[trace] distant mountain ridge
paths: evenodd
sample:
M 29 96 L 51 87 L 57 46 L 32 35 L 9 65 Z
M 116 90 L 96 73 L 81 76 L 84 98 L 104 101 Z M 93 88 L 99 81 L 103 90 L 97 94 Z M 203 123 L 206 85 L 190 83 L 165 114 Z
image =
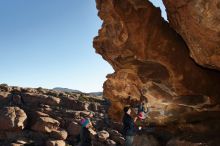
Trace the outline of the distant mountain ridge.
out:
M 94 96 L 103 96 L 103 92 L 92 92 L 88 93 L 89 95 Z
M 54 89 L 53 87 L 53 90 L 66 92 L 70 92 L 79 93 L 83 93 L 81 91 L 72 89 L 59 87 L 55 87 Z
M 67 92 L 72 93 L 70 92 L 79 93 L 84 93 L 82 92 L 81 91 L 72 89 L 60 87 L 56 87 L 54 88 L 53 89 L 53 90 Z M 89 92 L 91 93 L 86 93 L 93 96 L 102 96 L 103 94 L 103 92 Z

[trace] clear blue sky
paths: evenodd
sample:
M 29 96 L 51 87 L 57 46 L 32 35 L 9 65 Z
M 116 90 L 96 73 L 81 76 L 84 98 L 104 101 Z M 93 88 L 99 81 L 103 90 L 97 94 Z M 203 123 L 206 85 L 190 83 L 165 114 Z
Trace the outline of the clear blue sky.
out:
M 58 86 L 81 90 L 85 92 L 96 91 L 102 91 L 102 83 L 106 80 L 105 76 L 109 73 L 113 72 L 112 67 L 102 59 L 100 55 L 96 54 L 92 46 L 93 37 L 97 35 L 98 30 L 101 26 L 101 21 L 97 16 L 97 12 L 95 4 L 95 0 L 1 0 L 0 5 L 0 83 L 6 83 L 13 86 L 54 88 Z M 162 3 L 156 0 L 152 0 L 156 2 L 155 5 L 162 5 Z
M 151 1 L 156 7 L 160 7 L 162 13 L 162 17 L 167 21 L 167 16 L 164 5 L 163 4 L 162 0 L 148 0 Z

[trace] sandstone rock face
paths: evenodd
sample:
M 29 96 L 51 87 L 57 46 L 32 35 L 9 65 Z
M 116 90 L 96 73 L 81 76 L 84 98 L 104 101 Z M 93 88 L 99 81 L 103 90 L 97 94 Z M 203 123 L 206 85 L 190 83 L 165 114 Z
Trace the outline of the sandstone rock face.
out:
M 97 53 L 101 54 L 103 58 L 111 64 L 116 72 L 107 76 L 108 80 L 104 84 L 104 96 L 110 99 L 112 105 L 109 111 L 112 118 L 120 121 L 123 114 L 122 109 L 125 105 L 133 105 L 140 101 L 141 93 L 147 98 L 150 112 L 148 115 L 148 121 L 153 123 L 162 124 L 177 121 L 185 122 L 185 118 L 190 112 L 207 111 L 213 110 L 214 106 L 220 102 L 220 89 L 219 91 L 220 72 L 203 68 L 196 64 L 191 58 L 187 47 L 184 41 L 162 18 L 159 9 L 154 7 L 150 2 L 139 0 L 97 0 L 98 15 L 103 20 L 103 24 L 98 36 L 94 38 L 94 47 Z M 176 3 L 172 2 L 172 4 L 181 4 L 175 0 Z M 216 3 L 216 1 L 210 1 L 207 3 Z M 197 3 L 195 0 L 188 3 Z M 209 33 L 205 36 L 210 37 Z M 205 29 L 200 32 L 206 32 Z M 200 34 L 193 32 L 195 35 Z M 198 1 L 199 4 L 203 1 Z M 131 98 L 128 98 L 129 94 Z
M 220 0 L 182 0 L 181 2 L 177 0 L 163 0 L 164 4 L 165 4 L 168 17 L 170 24 L 183 38 L 187 44 L 190 50 L 191 56 L 197 63 L 203 66 L 220 70 L 220 19 L 219 21 L 220 15 Z
M 7 107 L 0 110 L 0 131 L 4 130 L 9 131 L 15 131 L 24 129 L 25 125 L 25 120 L 26 122 L 27 117 L 26 113 L 21 109 L 18 107 Z

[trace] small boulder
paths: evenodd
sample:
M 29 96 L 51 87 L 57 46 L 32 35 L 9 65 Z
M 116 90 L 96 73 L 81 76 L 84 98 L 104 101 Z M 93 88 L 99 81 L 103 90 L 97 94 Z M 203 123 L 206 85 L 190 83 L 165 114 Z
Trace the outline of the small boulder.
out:
M 108 138 L 106 142 L 107 146 L 116 146 L 117 145 L 115 141 L 109 139 Z
M 58 129 L 60 124 L 59 121 L 56 120 L 50 117 L 39 117 L 35 123 L 31 128 L 32 130 L 45 133 L 49 133 Z
M 68 135 L 66 131 L 62 129 L 57 129 L 59 130 L 53 130 L 50 134 L 52 138 L 59 140 L 66 140 L 66 139 Z
M 25 125 L 25 120 L 26 122 L 27 117 L 26 113 L 21 109 L 18 107 L 7 107 L 0 110 L 0 131 L 2 130 L 13 131 L 11 130 L 15 131 L 19 131 L 23 129 L 24 129 Z
M 110 132 L 109 130 L 110 136 L 110 138 L 116 142 L 122 144 L 120 145 L 124 145 L 125 141 L 124 137 L 123 136 L 123 135 L 116 130 L 111 130 Z
M 109 133 L 107 131 L 103 130 L 99 132 L 98 133 L 98 137 L 100 141 L 104 141 L 108 139 L 109 137 Z

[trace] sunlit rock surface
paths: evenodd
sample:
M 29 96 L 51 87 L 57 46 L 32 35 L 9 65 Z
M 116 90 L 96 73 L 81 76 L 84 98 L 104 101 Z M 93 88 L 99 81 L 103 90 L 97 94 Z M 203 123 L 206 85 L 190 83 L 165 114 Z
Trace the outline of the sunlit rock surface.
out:
M 190 51 L 192 57 L 197 63 L 206 67 L 213 68 L 220 70 L 220 0 L 180 0 L 182 1 L 176 0 L 163 0 L 166 7 L 166 10 L 168 14 L 168 18 L 171 26 L 181 35 L 189 47 Z
M 200 8 L 189 7 L 189 15 L 185 12 L 181 13 L 186 15 L 184 22 L 187 22 L 188 26 L 192 23 L 193 27 L 187 31 L 194 30 L 188 34 L 183 36 L 187 43 L 187 45 L 182 38 L 172 27 L 174 22 L 171 23 L 171 27 L 161 16 L 160 9 L 153 6 L 150 2 L 141 0 L 96 0 L 97 3 L 98 15 L 103 21 L 102 27 L 99 31 L 98 36 L 94 38 L 94 47 L 99 54 L 107 61 L 111 64 L 115 71 L 114 73 L 107 76 L 107 80 L 104 84 L 104 96 L 110 99 L 112 103 L 110 110 L 110 114 L 113 119 L 120 121 L 123 114 L 122 110 L 125 105 L 133 105 L 140 102 L 141 90 L 148 101 L 148 106 L 150 111 L 146 120 L 148 124 L 166 125 L 175 124 L 174 131 L 178 131 L 213 132 L 211 126 L 215 127 L 216 131 L 220 129 L 218 124 L 220 117 L 219 99 L 220 91 L 220 72 L 202 67 L 195 62 L 190 56 L 188 45 L 193 52 L 191 42 L 185 37 L 192 35 L 196 39 L 202 42 L 200 48 L 206 48 L 208 51 L 207 45 L 203 45 L 203 41 L 209 43 L 213 38 L 213 48 L 217 48 L 217 36 L 212 37 L 211 33 L 202 27 L 204 25 L 199 26 L 195 25 L 191 20 L 197 17 L 200 13 L 195 13 L 191 14 L 192 9 L 198 9 Z M 168 3 L 172 1 L 167 1 L 168 11 L 175 11 L 175 4 L 181 4 L 178 2 Z M 198 56 L 206 60 L 210 59 L 201 52 Z M 187 27 L 183 30 L 178 27 L 177 31 L 179 30 L 184 33 Z M 215 1 L 207 1 L 211 5 L 217 2 Z M 210 11 L 210 17 L 214 17 L 213 11 Z M 218 30 L 218 24 L 215 29 L 211 24 L 212 29 Z M 171 21 L 177 19 L 174 15 Z M 177 26 L 182 25 L 178 20 Z M 217 18 L 219 14 L 214 15 Z M 203 64 L 199 60 L 199 64 Z M 130 94 L 131 98 L 127 98 Z M 203 18 L 205 20 L 210 18 Z M 192 3 L 196 3 L 194 0 Z M 199 36 L 203 36 L 201 39 Z

